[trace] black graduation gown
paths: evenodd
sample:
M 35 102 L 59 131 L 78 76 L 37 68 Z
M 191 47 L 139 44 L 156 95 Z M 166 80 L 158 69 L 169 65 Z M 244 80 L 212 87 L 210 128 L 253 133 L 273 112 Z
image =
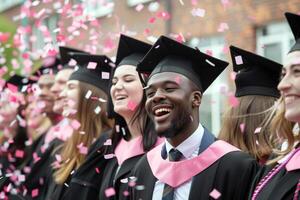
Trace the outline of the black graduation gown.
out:
M 247 154 L 239 151 L 234 151 L 227 154 L 220 158 L 210 166 L 195 176 L 193 178 L 189 196 L 185 199 L 194 200 L 203 200 L 214 199 L 209 194 L 215 189 L 222 194 L 218 200 L 243 200 L 247 198 L 252 180 L 253 180 L 258 168 L 257 162 Z M 131 193 L 131 199 L 138 200 L 152 200 L 153 191 L 157 180 L 153 174 L 147 159 L 147 155 L 145 155 L 137 164 L 133 172 L 133 176 L 137 177 L 136 185 L 143 185 L 145 190 L 137 190 L 136 188 L 132 188 Z M 205 129 L 204 135 L 202 141 L 203 142 L 205 135 L 209 134 L 212 138 L 214 136 Z
M 259 200 L 293 200 L 293 198 L 296 188 L 297 184 L 300 179 L 300 170 L 295 170 L 288 172 L 287 172 L 285 168 L 283 168 L 271 179 L 265 187 L 261 190 L 256 199 Z M 266 176 L 270 170 L 274 167 L 274 165 L 270 166 L 270 165 L 262 168 L 259 172 L 255 178 L 252 185 L 250 194 L 248 199 L 251 200 L 252 195 L 256 187 L 256 186 L 262 178 Z
M 52 153 L 55 148 L 59 146 L 62 142 L 61 140 L 57 139 L 52 140 L 49 144 L 48 148 L 45 149 L 45 151 L 42 151 L 42 146 L 44 145 L 45 141 L 46 134 L 42 134 L 37 141 L 37 144 L 33 144 L 36 148 L 34 152 L 39 156 L 39 160 L 35 162 L 33 158 L 30 160 L 26 166 L 29 166 L 31 169 L 30 173 L 26 177 L 25 182 L 18 188 L 22 191 L 15 195 L 11 195 L 9 199 L 35 199 L 33 200 L 39 199 L 44 200 L 50 183 L 52 182 L 52 174 L 51 165 L 55 160 L 54 156 Z M 36 197 L 32 197 L 32 191 L 38 188 L 38 194 Z M 22 195 L 25 188 L 27 192 L 26 195 Z
M 54 181 L 51 183 L 50 188 L 47 195 L 45 199 L 48 200 L 66 200 L 83 199 L 81 200 L 88 199 L 97 199 L 99 192 L 99 186 L 101 182 L 104 169 L 106 165 L 107 161 L 104 157 L 103 150 L 103 144 L 109 137 L 109 132 L 105 132 L 93 143 L 89 149 L 85 162 L 68 178 L 67 184 L 61 185 L 56 184 Z
M 99 198 L 99 200 L 124 200 L 129 199 L 129 197 L 124 195 L 124 192 L 129 192 L 129 190 L 128 183 L 122 183 L 121 180 L 124 179 L 129 179 L 129 178 L 132 174 L 132 170 L 135 166 L 136 164 L 143 155 L 139 155 L 134 157 L 130 158 L 123 162 L 118 171 L 117 173 L 117 170 L 119 166 L 116 158 L 110 159 L 104 171 L 104 174 L 100 189 Z M 106 192 L 104 191 L 109 188 L 114 188 L 116 195 L 110 197 L 106 197 L 105 193 Z

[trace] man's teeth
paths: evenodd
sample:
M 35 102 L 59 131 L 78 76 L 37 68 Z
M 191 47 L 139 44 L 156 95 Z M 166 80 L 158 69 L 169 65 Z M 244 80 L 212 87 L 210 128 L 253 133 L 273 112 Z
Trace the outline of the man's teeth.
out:
M 163 112 L 165 112 L 170 113 L 171 111 L 171 109 L 167 108 L 159 108 L 161 109 L 156 109 L 155 112 L 156 115 L 161 114 Z

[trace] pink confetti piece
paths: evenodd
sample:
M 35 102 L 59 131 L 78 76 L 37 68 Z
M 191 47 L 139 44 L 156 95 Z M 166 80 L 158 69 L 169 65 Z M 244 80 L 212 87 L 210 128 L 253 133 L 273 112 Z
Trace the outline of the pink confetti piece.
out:
M 155 17 L 152 17 L 147 21 L 152 24 L 153 23 L 157 20 L 156 19 Z
M 125 196 L 129 196 L 129 192 L 127 190 L 123 192 L 124 197 Z
M 71 125 L 74 130 L 78 130 L 81 125 L 80 122 L 75 119 L 73 121 L 72 119 Z
M 224 31 L 229 29 L 229 27 L 227 23 L 223 22 L 221 23 L 220 24 L 218 28 L 218 32 L 224 32 Z
M 216 199 L 220 198 L 221 194 L 218 190 L 214 189 L 213 189 L 212 193 L 211 191 L 209 195 L 213 198 Z
M 97 174 L 100 174 L 100 170 L 97 166 L 95 169 L 95 170 Z
M 127 108 L 132 111 L 134 111 L 136 109 L 137 105 L 136 103 L 130 100 L 127 105 Z
M 110 73 L 108 72 L 102 72 L 101 76 L 103 80 L 104 79 L 109 79 Z
M 68 64 L 70 66 L 75 66 L 77 63 L 77 61 L 73 59 L 71 59 Z
M 106 197 L 110 197 L 115 195 L 116 194 L 115 189 L 111 187 L 112 188 L 107 188 L 105 191 L 105 193 Z
M 255 134 L 260 133 L 260 132 L 262 128 L 263 127 L 257 127 L 254 132 Z
M 39 189 L 33 189 L 31 192 L 31 194 L 32 198 L 37 197 L 39 193 Z
M 24 156 L 24 151 L 22 150 L 16 150 L 15 155 L 15 157 L 19 158 L 23 158 Z
M 107 139 L 105 143 L 102 145 L 108 146 L 112 145 L 112 140 L 111 139 Z
M 198 0 L 191 0 L 191 4 L 194 6 L 196 6 L 198 4 Z
M 112 154 L 107 154 L 103 156 L 105 157 L 103 158 L 107 159 L 111 159 L 116 155 Z
M 97 63 L 95 62 L 89 62 L 87 66 L 88 69 L 96 69 L 97 65 Z
M 242 56 L 238 55 L 240 56 L 235 56 L 235 61 L 236 65 L 240 65 L 244 63 L 243 62 Z
M 231 95 L 229 98 L 229 104 L 233 107 L 237 107 L 239 105 L 239 101 L 238 100 L 235 96 Z
M 181 78 L 180 76 L 176 76 L 175 79 L 175 81 L 178 85 L 181 84 L 182 79 Z
M 7 88 L 13 93 L 19 92 L 18 91 L 18 87 L 17 86 L 10 83 L 7 83 Z
M 205 9 L 198 8 L 194 8 L 194 10 L 193 8 L 191 12 L 192 16 L 197 17 L 204 17 L 206 12 Z
M 138 4 L 135 8 L 136 11 L 138 12 L 142 11 L 142 10 L 144 7 L 144 5 L 142 4 Z
M 244 133 L 245 127 L 245 123 L 241 123 L 240 125 L 240 129 L 242 133 Z
M 88 152 L 88 148 L 84 146 L 78 146 L 79 150 L 79 153 L 86 155 Z
M 234 81 L 236 78 L 236 72 L 231 72 L 230 75 L 230 79 Z

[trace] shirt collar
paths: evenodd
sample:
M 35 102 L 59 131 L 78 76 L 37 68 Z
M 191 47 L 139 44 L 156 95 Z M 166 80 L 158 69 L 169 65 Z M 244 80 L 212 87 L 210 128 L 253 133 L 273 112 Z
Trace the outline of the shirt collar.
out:
M 188 158 L 192 157 L 193 152 L 199 149 L 204 132 L 204 129 L 202 125 L 200 123 L 197 129 L 196 129 L 192 135 L 191 135 L 179 145 L 174 149 L 176 149 L 180 151 L 183 154 L 184 158 L 188 159 Z M 173 148 L 174 148 L 166 139 L 165 146 L 166 144 L 166 148 L 167 154 Z

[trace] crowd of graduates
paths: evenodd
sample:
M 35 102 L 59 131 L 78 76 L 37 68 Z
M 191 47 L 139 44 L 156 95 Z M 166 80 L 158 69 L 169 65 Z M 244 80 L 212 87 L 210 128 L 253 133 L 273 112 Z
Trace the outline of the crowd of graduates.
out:
M 235 200 L 300 200 L 300 149 L 299 144 L 300 100 L 300 16 L 292 13 L 285 14 L 296 41 L 286 56 L 283 65 L 261 56 L 234 46 L 230 46 L 233 71 L 237 73 L 234 80 L 237 105 L 231 105 L 224 114 L 220 133 L 213 134 L 201 124 L 199 110 L 202 98 L 206 90 L 230 63 L 211 56 L 164 36 L 160 36 L 153 45 L 122 34 L 120 36 L 115 62 L 105 55 L 93 55 L 84 51 L 64 46 L 59 46 L 59 56 L 46 58 L 41 68 L 28 77 L 13 75 L 2 85 L 0 108 L 0 199 L 18 200 L 29 199 L 54 200 L 94 199 L 173 200 L 205 200 L 212 199 Z

